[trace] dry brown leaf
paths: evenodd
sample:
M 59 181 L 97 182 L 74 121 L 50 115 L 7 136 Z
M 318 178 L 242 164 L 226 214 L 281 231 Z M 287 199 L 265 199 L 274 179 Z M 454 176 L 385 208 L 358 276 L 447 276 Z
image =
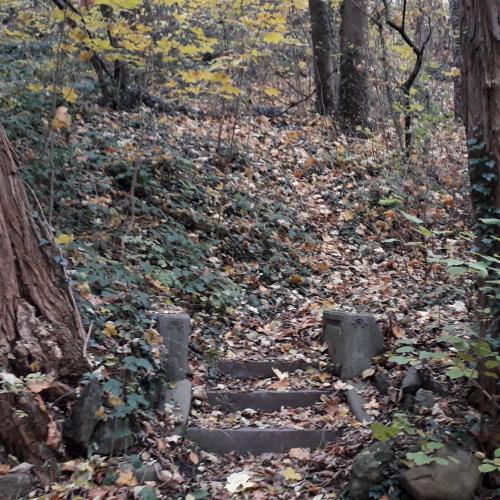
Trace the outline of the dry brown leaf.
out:
M 189 458 L 193 464 L 197 465 L 199 462 L 199 457 L 194 451 L 190 451 L 189 456 Z
M 393 325 L 391 331 L 393 336 L 397 338 L 401 338 L 405 336 L 405 330 L 401 327 L 397 325 Z
M 57 424 L 54 420 L 51 420 L 48 425 L 47 441 L 46 442 L 47 446 L 54 449 L 58 448 L 61 442 L 61 432 Z

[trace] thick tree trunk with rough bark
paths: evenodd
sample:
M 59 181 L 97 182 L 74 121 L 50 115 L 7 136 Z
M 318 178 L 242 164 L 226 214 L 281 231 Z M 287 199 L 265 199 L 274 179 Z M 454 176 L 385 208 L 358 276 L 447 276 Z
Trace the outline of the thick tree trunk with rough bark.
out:
M 18 389 L 11 390 L 17 378 L 36 372 L 46 373 L 46 381 L 56 393 L 67 388 L 60 381 L 74 381 L 89 369 L 83 355 L 84 336 L 77 310 L 64 280 L 58 271 L 50 245 L 43 245 L 28 202 L 16 157 L 3 129 L 0 126 L 0 387 L 4 389 L 0 395 L 0 443 L 11 453 L 36 465 L 41 465 L 53 456 L 52 446 L 57 447 L 57 426 L 48 413 L 38 392 L 32 392 L 25 385 Z
M 353 131 L 358 127 L 364 127 L 367 123 L 369 110 L 368 86 L 366 57 L 368 38 L 368 23 L 367 0 L 344 0 L 342 6 L 341 31 L 341 56 L 338 113 L 344 127 Z
M 328 0 L 309 0 L 309 8 L 311 23 L 311 32 L 314 62 L 314 73 L 316 88 L 316 108 L 317 112 L 324 115 L 333 113 L 335 104 L 335 91 L 333 81 L 334 72 L 333 49 L 333 35 L 331 27 L 331 14 L 330 5 Z
M 478 246 L 482 254 L 491 256 L 500 254 L 499 235 L 499 226 L 484 224 L 481 219 L 500 219 L 500 0 L 462 0 L 460 20 L 461 33 L 462 69 L 463 113 L 469 150 L 469 172 L 471 188 L 471 195 Z M 482 388 L 491 396 L 482 409 L 484 416 L 481 440 L 487 452 L 491 453 L 500 446 L 500 435 L 498 431 L 500 423 L 500 413 L 495 403 L 499 398 L 499 390 L 497 381 L 494 377 L 482 375 L 480 381 Z M 486 332 L 498 339 L 500 338 L 500 308 L 498 299 L 482 296 L 483 306 L 487 300 L 494 317 Z
M 467 137 L 469 141 L 469 167 L 473 208 L 476 219 L 485 218 L 500 218 L 500 2 L 496 0 L 462 0 L 461 25 L 462 71 L 464 118 Z M 499 235 L 498 225 L 487 228 L 479 235 L 481 239 L 490 238 L 483 242 L 483 251 L 498 251 L 498 241 L 496 246 L 492 237 Z

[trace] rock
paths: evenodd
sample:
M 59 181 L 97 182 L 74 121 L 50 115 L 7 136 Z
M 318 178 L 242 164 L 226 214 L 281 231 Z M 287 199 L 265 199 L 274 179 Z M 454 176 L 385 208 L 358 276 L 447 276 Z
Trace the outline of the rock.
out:
M 190 317 L 186 314 L 165 314 L 159 316 L 159 331 L 163 339 L 163 344 L 166 352 L 162 358 L 162 363 L 168 381 L 185 380 L 188 370 L 188 359 L 189 341 L 191 330 Z
M 417 411 L 419 407 L 427 408 L 431 408 L 435 405 L 436 399 L 434 395 L 430 390 L 420 389 L 416 392 L 414 402 L 415 408 Z
M 373 422 L 373 417 L 367 414 L 364 408 L 366 401 L 363 395 L 364 390 L 366 389 L 366 385 L 361 383 L 353 384 L 353 388 L 346 391 L 346 394 L 349 407 L 354 415 L 358 421 L 362 422 L 364 421 L 369 422 Z
M 401 389 L 403 396 L 410 394 L 414 395 L 417 391 L 422 385 L 422 381 L 419 373 L 419 369 L 415 366 L 411 366 L 406 372 L 401 385 Z
M 97 453 L 103 455 L 110 455 L 116 452 L 121 452 L 126 450 L 134 444 L 135 438 L 133 433 L 129 425 L 128 419 L 124 418 L 110 418 L 109 420 L 100 423 L 97 428 L 94 435 L 93 440 L 97 446 Z
M 100 420 L 96 413 L 102 405 L 102 393 L 98 379 L 92 379 L 82 390 L 72 410 L 71 417 L 64 423 L 63 430 L 64 437 L 70 446 L 74 446 L 79 451 L 86 451 L 89 446 L 91 439 L 93 433 Z
M 331 310 L 325 312 L 323 316 L 323 340 L 328 346 L 328 350 L 334 365 L 336 373 L 344 379 L 348 379 L 359 375 L 371 365 L 373 357 L 381 353 L 383 349 L 383 335 L 373 316 L 366 314 L 347 313 Z
M 474 492 L 480 483 L 479 461 L 470 453 L 463 449 L 446 446 L 438 450 L 437 456 L 448 461 L 446 465 L 434 463 L 414 468 L 404 472 L 400 477 L 401 486 L 414 500 L 470 500 L 474 499 Z
M 32 475 L 28 473 L 17 472 L 0 476 L 0 500 L 17 500 L 22 498 L 26 498 L 35 487 L 34 481 Z
M 430 370 L 423 370 L 419 373 L 421 380 L 423 388 L 436 394 L 442 396 L 446 396 L 449 392 L 449 384 L 439 382 L 433 379 Z
M 181 434 L 186 426 L 189 416 L 191 408 L 192 392 L 192 386 L 190 381 L 186 379 L 175 382 L 175 386 L 166 390 L 163 397 L 163 404 L 173 404 L 178 411 L 179 415 L 178 425 L 173 430 L 172 434 Z
M 394 454 L 390 447 L 387 443 L 377 443 L 362 451 L 356 456 L 353 462 L 351 472 L 351 477 L 347 489 L 346 498 L 350 500 L 365 500 L 369 498 L 369 491 L 384 481 L 385 477 L 384 473 L 391 462 L 394 458 Z
M 389 377 L 385 373 L 379 372 L 374 375 L 373 383 L 381 395 L 387 395 L 390 387 L 391 386 Z

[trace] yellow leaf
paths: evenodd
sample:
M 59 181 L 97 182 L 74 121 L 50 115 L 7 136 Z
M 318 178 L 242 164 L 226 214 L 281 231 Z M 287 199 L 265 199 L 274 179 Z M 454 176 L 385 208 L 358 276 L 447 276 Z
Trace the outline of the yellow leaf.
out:
M 57 109 L 54 117 L 52 123 L 52 127 L 55 129 L 60 129 L 69 128 L 71 124 L 71 117 L 68 112 L 68 108 L 64 106 L 57 107 Z
M 94 5 L 106 5 L 120 9 L 132 9 L 140 6 L 143 0 L 94 0 Z
M 290 481 L 300 481 L 302 478 L 301 474 L 299 474 L 296 470 L 291 467 L 286 467 L 282 472 L 282 476 L 286 479 Z
M 162 343 L 162 338 L 158 331 L 156 329 L 150 328 L 152 329 L 148 329 L 145 333 L 145 339 L 148 344 L 152 345 L 156 345 Z
M 108 402 L 111 406 L 116 407 L 122 406 L 125 404 L 123 400 L 120 398 L 116 396 L 111 395 L 108 399 Z
M 118 332 L 116 326 L 110 321 L 109 321 L 105 323 L 104 328 L 104 334 L 109 337 L 112 337 L 118 335 Z
M 106 416 L 105 409 L 103 406 L 99 406 L 101 407 L 95 412 L 95 416 L 103 420 L 106 420 Z
M 269 96 L 272 97 L 274 97 L 280 95 L 280 90 L 276 88 L 271 87 L 267 87 L 269 88 L 264 89 L 264 93 Z
M 133 472 L 131 471 L 123 471 L 125 472 L 121 472 L 115 482 L 116 486 L 127 486 L 131 487 L 139 485 L 138 484 L 138 482 Z
M 31 83 L 27 85 L 27 88 L 31 91 L 36 92 L 40 92 L 45 87 L 39 83 Z
M 54 239 L 55 243 L 59 245 L 65 245 L 70 243 L 74 241 L 74 236 L 70 234 L 61 233 L 56 237 Z
M 78 98 L 79 94 L 73 88 L 69 87 L 64 87 L 62 90 L 64 98 L 67 102 L 71 103 L 71 104 L 76 102 Z
M 285 37 L 282 33 L 276 32 L 269 32 L 271 33 L 266 33 L 263 38 L 264 42 L 274 44 L 278 44 L 283 42 L 287 40 L 286 39 Z

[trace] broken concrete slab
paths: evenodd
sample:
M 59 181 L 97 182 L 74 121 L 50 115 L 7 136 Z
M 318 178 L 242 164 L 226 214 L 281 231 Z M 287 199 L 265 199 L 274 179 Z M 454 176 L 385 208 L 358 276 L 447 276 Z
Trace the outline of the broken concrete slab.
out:
M 306 391 L 291 391 L 287 392 L 269 391 L 242 392 L 240 391 L 207 391 L 206 393 L 209 405 L 218 406 L 225 411 L 231 412 L 243 410 L 247 408 L 267 412 L 279 411 L 281 407 L 296 408 L 311 406 L 319 401 L 321 397 L 329 395 L 330 391 L 311 390 Z
M 178 425 L 173 429 L 172 434 L 181 434 L 186 426 L 189 416 L 191 408 L 192 394 L 192 385 L 190 380 L 186 379 L 182 380 L 179 380 L 173 383 L 165 392 L 163 396 L 162 406 L 166 404 L 172 404 L 178 410 L 179 416 Z
M 373 357 L 381 353 L 383 349 L 383 335 L 373 316 L 369 314 L 350 313 L 333 310 L 328 310 L 323 313 L 323 340 L 327 345 L 336 373 L 344 379 L 348 379 L 359 375 L 372 364 Z
M 35 488 L 35 483 L 34 478 L 30 473 L 16 472 L 0 476 L 0 500 L 15 500 L 23 498 L 28 498 L 29 493 Z
M 102 392 L 100 384 L 97 379 L 91 379 L 83 388 L 73 407 L 72 412 L 70 417 L 63 426 L 63 434 L 65 439 L 69 446 L 79 452 L 86 451 L 89 446 L 93 432 L 101 419 L 98 415 L 98 411 L 102 405 Z
M 415 500 L 473 500 L 474 492 L 479 485 L 481 475 L 478 468 L 479 462 L 471 453 L 464 449 L 445 446 L 437 451 L 437 456 L 447 461 L 447 465 L 435 463 L 413 468 L 403 473 L 400 477 L 400 483 L 403 489 Z
M 357 420 L 361 422 L 371 422 L 374 420 L 372 416 L 368 415 L 368 414 L 364 408 L 367 402 L 363 394 L 367 387 L 365 384 L 361 383 L 354 384 L 352 383 L 353 388 L 346 391 L 346 395 L 349 407 Z
M 275 376 L 273 368 L 282 372 L 294 372 L 298 370 L 306 370 L 312 368 L 318 368 L 318 363 L 310 363 L 300 360 L 293 361 L 273 360 L 248 360 L 244 361 L 234 360 L 220 360 L 217 366 L 218 370 L 224 375 L 242 379 L 263 378 L 267 378 Z
M 162 365 L 165 371 L 166 379 L 170 381 L 182 380 L 185 379 L 188 372 L 188 361 L 189 341 L 191 333 L 191 324 L 189 315 L 185 314 L 161 314 L 158 319 L 158 328 L 163 340 L 163 349 L 165 352 L 162 357 Z
M 335 441 L 338 435 L 337 431 L 329 430 L 311 430 L 305 429 L 275 428 L 260 429 L 256 428 L 222 429 L 211 430 L 202 428 L 192 427 L 186 429 L 186 437 L 194 442 L 205 451 L 218 454 L 226 454 L 232 452 L 243 454 L 284 453 L 293 448 L 318 448 L 330 442 Z
M 125 451 L 135 443 L 135 437 L 130 427 L 128 419 L 124 418 L 111 418 L 106 421 L 100 423 L 96 429 L 93 439 L 97 446 L 97 453 L 104 455 L 111 455 L 111 454 Z

